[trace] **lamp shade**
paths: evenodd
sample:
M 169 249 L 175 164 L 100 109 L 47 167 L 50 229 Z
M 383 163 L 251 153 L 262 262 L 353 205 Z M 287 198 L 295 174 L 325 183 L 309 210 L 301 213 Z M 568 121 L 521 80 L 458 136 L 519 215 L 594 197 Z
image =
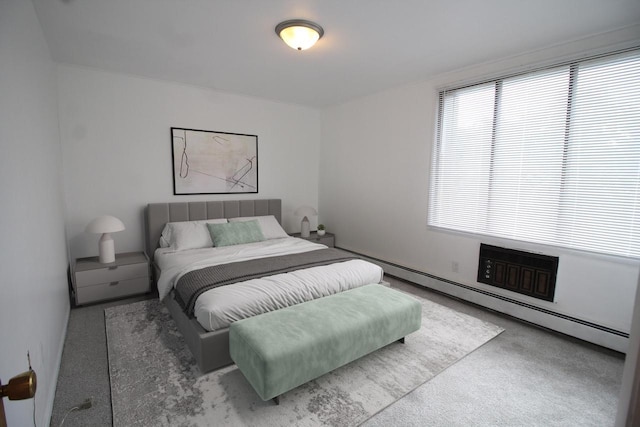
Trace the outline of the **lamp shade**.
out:
M 282 22 L 276 26 L 275 31 L 282 40 L 290 47 L 297 50 L 305 50 L 311 47 L 323 36 L 324 32 L 321 26 L 310 21 L 299 19 L 295 19 Z
M 109 215 L 105 215 L 94 219 L 86 226 L 85 231 L 89 233 L 103 234 L 99 240 L 99 263 L 111 263 L 115 261 L 115 254 L 114 243 L 110 233 L 121 231 L 125 229 L 124 223 L 117 218 Z
M 297 216 L 301 216 L 305 217 L 310 216 L 314 216 L 318 214 L 316 210 L 313 207 L 305 205 L 297 208 L 294 213 Z
M 121 231 L 125 229 L 124 224 L 118 218 L 108 215 L 104 215 L 94 219 L 86 226 L 85 231 L 89 233 L 97 233 L 95 234 L 109 233 Z
M 317 211 L 312 207 L 304 205 L 297 208 L 294 213 L 297 216 L 302 216 L 303 218 L 301 222 L 301 237 L 306 238 L 310 237 L 310 225 L 309 221 L 307 217 L 309 216 L 313 216 L 317 215 Z

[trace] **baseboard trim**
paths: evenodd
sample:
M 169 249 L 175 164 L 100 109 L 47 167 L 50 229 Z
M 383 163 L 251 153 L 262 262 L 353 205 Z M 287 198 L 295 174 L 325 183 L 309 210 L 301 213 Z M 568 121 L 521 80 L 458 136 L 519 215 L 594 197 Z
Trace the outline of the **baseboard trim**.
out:
M 339 248 L 381 265 L 386 273 L 412 283 L 432 289 L 532 323 L 621 352 L 626 352 L 628 344 L 629 333 L 621 331 L 578 318 L 537 306 L 482 289 L 463 284 L 404 266 L 344 248 Z
M 60 343 L 54 365 L 54 370 L 51 379 L 52 382 L 49 386 L 49 392 L 48 396 L 50 397 L 46 403 L 44 416 L 45 416 L 44 420 L 47 420 L 46 425 L 50 424 L 52 420 L 53 410 L 58 381 L 65 343 L 69 324 L 71 308 L 71 300 L 66 307 L 66 313 L 64 317 L 62 333 L 60 339 Z

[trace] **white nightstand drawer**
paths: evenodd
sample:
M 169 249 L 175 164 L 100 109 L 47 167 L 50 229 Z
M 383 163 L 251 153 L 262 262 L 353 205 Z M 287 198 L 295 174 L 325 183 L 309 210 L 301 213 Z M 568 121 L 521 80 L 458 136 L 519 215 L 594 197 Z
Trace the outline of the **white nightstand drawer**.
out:
M 117 298 L 129 295 L 144 293 L 150 291 L 150 284 L 149 277 L 147 275 L 135 279 L 116 281 L 112 281 L 108 283 L 104 283 L 91 286 L 77 287 L 76 300 L 77 304 L 84 304 L 84 303 Z
M 133 264 L 107 267 L 83 271 L 76 271 L 76 284 L 77 288 L 125 280 L 144 277 L 149 277 L 148 267 L 148 263 L 140 263 L 136 264 Z

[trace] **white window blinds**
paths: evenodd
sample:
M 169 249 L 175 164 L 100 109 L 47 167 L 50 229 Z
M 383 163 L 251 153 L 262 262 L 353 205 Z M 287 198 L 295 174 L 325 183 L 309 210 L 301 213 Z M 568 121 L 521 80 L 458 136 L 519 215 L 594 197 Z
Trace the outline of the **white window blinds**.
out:
M 640 51 L 592 59 L 440 93 L 437 137 L 433 159 L 428 223 L 435 227 L 624 256 L 640 257 Z

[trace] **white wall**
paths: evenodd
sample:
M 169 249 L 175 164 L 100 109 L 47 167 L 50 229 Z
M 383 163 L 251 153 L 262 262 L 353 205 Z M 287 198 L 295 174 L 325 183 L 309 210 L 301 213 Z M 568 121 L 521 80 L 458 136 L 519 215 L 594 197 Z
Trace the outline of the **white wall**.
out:
M 615 425 L 617 427 L 625 427 L 637 425 L 640 421 L 640 292 L 636 291 L 635 305 L 632 322 L 631 334 L 629 340 L 629 348 L 626 355 L 620 390 L 617 415 Z M 638 285 L 640 289 L 640 278 Z
M 66 269 L 67 261 L 61 174 L 61 152 L 58 134 L 55 69 L 32 4 L 23 0 L 3 0 L 0 4 L 0 164 L 0 274 L 0 377 L 5 384 L 12 376 L 27 370 L 27 350 L 31 355 L 32 365 L 38 376 L 35 417 L 38 426 L 46 425 L 50 418 L 69 310 Z M 10 401 L 4 401 L 9 426 L 33 425 L 33 400 Z
M 430 163 L 434 139 L 438 89 L 445 85 L 471 81 L 487 76 L 494 76 L 555 58 L 573 56 L 587 50 L 627 46 L 640 33 L 636 27 L 583 40 L 524 55 L 447 74 L 431 80 L 397 88 L 325 110 L 323 116 L 320 174 L 320 219 L 336 236 L 336 245 L 459 283 L 465 284 L 624 332 L 629 331 L 639 268 L 637 261 L 598 256 L 535 245 L 442 232 L 427 228 L 427 213 Z M 546 302 L 477 283 L 478 253 L 480 242 L 542 252 L 560 256 L 555 303 Z M 463 298 L 475 300 L 474 292 L 463 289 Z M 508 312 L 512 309 L 503 304 L 493 308 Z M 453 272 L 452 262 L 459 263 L 459 272 Z
M 144 246 L 143 207 L 150 202 L 261 198 L 283 198 L 283 226 L 290 232 L 300 231 L 300 219 L 293 216 L 295 208 L 303 204 L 317 206 L 320 123 L 320 113 L 314 109 L 228 94 L 192 86 L 63 65 L 58 65 L 60 132 L 63 150 L 65 196 L 68 209 L 67 225 L 71 256 L 77 257 L 97 255 L 97 236 L 84 233 L 85 225 L 96 216 L 110 214 L 120 218 L 126 226 L 126 231 L 113 234 L 117 251 L 142 250 Z M 173 196 L 170 126 L 258 135 L 259 194 L 183 196 Z

